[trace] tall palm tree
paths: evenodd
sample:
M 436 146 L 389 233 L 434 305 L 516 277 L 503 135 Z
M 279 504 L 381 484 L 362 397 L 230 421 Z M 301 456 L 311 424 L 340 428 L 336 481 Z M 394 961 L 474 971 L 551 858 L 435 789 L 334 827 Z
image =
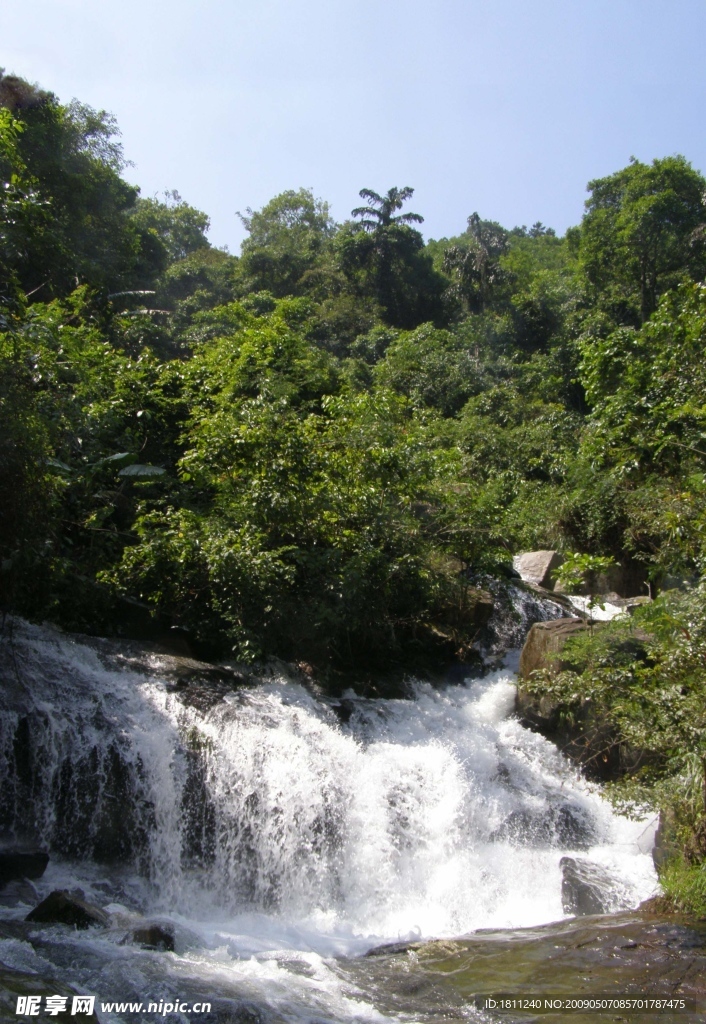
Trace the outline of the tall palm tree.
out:
M 415 213 L 407 213 L 395 216 L 395 211 L 399 210 L 403 205 L 414 193 L 414 189 L 410 187 L 398 188 L 392 187 L 384 197 L 370 189 L 363 188 L 358 194 L 367 201 L 368 205 L 356 208 L 352 212 L 352 216 L 361 218 L 361 226 L 367 231 L 372 232 L 388 227 L 393 224 L 423 223 L 424 218 L 420 215 Z

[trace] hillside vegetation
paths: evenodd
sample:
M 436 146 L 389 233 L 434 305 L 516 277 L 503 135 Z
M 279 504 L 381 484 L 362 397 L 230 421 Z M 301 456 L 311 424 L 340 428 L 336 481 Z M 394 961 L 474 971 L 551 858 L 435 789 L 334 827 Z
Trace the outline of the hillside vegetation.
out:
M 706 554 L 706 179 L 681 156 L 637 162 L 589 184 L 585 216 L 562 238 L 541 224 L 507 229 L 472 212 L 456 237 L 424 242 L 410 187 L 362 191 L 348 221 L 335 223 L 326 203 L 305 189 L 288 191 L 241 217 L 248 234 L 238 257 L 208 244 L 208 217 L 173 192 L 148 199 L 125 180 L 117 127 L 111 117 L 6 75 L 0 78 L 0 581 L 2 608 L 85 631 L 129 634 L 140 614 L 185 631 L 201 652 L 247 660 L 270 655 L 309 662 L 318 669 L 381 669 L 467 655 L 477 628 L 466 606 L 469 581 L 504 573 L 516 551 L 551 546 L 644 567 L 655 593 L 687 583 L 681 597 L 660 597 L 651 611 L 654 650 L 623 668 L 586 653 L 563 694 L 567 706 L 594 687 L 626 741 L 646 740 L 656 701 L 664 712 L 647 779 L 649 792 L 680 793 L 679 829 L 704 837 L 704 807 L 693 786 L 706 777 L 704 590 L 698 586 Z M 690 841 L 691 863 L 703 863 L 706 841 Z

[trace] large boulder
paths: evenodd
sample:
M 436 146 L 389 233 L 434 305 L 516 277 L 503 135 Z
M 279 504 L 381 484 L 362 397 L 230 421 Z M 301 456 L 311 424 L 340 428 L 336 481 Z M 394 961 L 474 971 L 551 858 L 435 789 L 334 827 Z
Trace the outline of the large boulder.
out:
M 58 923 L 70 925 L 78 929 L 85 929 L 92 926 L 108 926 L 110 917 L 103 910 L 64 890 L 55 890 L 28 914 L 25 920 L 30 922 L 41 923 Z
M 593 702 L 585 698 L 572 703 L 570 716 L 565 715 L 566 708 L 546 692 L 530 692 L 523 684 L 535 670 L 546 670 L 554 674 L 569 667 L 562 651 L 568 639 L 589 628 L 583 621 L 575 619 L 557 619 L 532 625 L 520 659 L 516 709 L 523 723 L 556 743 L 567 757 L 582 767 L 590 777 L 602 781 L 614 780 L 629 771 L 634 771 L 649 759 L 646 752 L 620 741 L 614 727 L 597 710 Z M 621 646 L 633 660 L 644 657 L 645 635 L 636 631 L 633 636 L 627 638 Z
M 553 573 L 562 563 L 564 558 L 559 552 L 552 550 L 540 550 L 536 551 L 519 553 L 513 560 L 513 567 L 525 582 L 550 590 L 554 589 L 554 580 Z
M 536 623 L 532 626 L 529 633 L 521 654 L 519 672 L 521 678 L 526 679 L 534 670 L 547 669 L 551 671 L 561 671 L 567 665 L 560 655 L 568 639 L 587 629 L 586 623 L 581 620 L 573 618 L 562 618 Z
M 561 721 L 559 704 L 549 694 L 529 693 L 522 685 L 522 681 L 528 679 L 534 670 L 562 671 L 567 665 L 560 655 L 567 640 L 588 628 L 582 620 L 563 618 L 536 623 L 531 628 L 521 654 L 519 668 L 519 679 L 516 700 L 516 710 L 526 725 L 562 745 L 573 737 L 569 735 L 564 736 L 565 726 Z
M 607 572 L 595 575 L 584 584 L 569 589 L 555 581 L 555 572 L 564 563 L 564 555 L 554 550 L 539 550 L 517 554 L 513 560 L 514 568 L 526 583 L 561 594 L 570 593 L 585 596 L 589 594 L 602 595 L 614 594 L 618 598 L 633 598 L 647 595 L 647 580 L 645 568 L 643 564 L 626 559 L 620 564 L 613 565 Z

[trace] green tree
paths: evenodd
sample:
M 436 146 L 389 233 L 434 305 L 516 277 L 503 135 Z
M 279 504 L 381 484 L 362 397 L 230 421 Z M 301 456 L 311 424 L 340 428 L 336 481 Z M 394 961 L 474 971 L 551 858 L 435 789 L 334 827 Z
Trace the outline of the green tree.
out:
M 706 251 L 696 231 L 706 218 L 706 179 L 681 156 L 655 159 L 650 166 L 633 159 L 626 168 L 607 177 L 589 182 L 590 197 L 586 202 L 587 211 L 582 221 L 580 239 L 580 259 L 589 282 L 603 300 L 614 306 L 635 309 L 639 322 L 645 322 L 655 310 L 659 295 L 685 278 L 699 279 L 706 268 Z
M 361 189 L 360 196 L 368 199 L 368 206 L 355 208 L 351 214 L 359 220 L 359 225 L 352 222 L 339 232 L 335 248 L 339 265 L 354 289 L 363 295 L 370 295 L 378 302 L 388 325 L 404 328 L 412 328 L 427 320 L 438 321 L 442 314 L 441 297 L 445 281 L 434 270 L 431 257 L 426 252 L 421 234 L 409 226 L 413 223 L 421 223 L 424 219 L 416 213 L 395 214 L 413 194 L 413 188 L 391 188 L 384 197 L 369 189 Z
M 493 289 L 502 279 L 503 273 L 500 258 L 508 249 L 508 232 L 494 222 L 482 221 L 477 212 L 468 217 L 467 243 L 450 247 L 444 254 L 444 268 L 452 277 L 451 292 L 459 298 L 471 311 L 484 313 Z
M 109 575 L 119 586 L 147 600 L 216 645 L 228 643 L 243 657 L 264 652 L 307 657 L 316 663 L 390 662 L 423 626 L 433 606 L 438 579 L 425 560 L 425 543 L 411 510 L 413 498 L 424 494 L 434 466 L 408 402 L 386 390 L 356 395 L 343 390 L 332 358 L 300 333 L 308 304 L 302 299 L 281 301 L 271 314 L 255 315 L 241 306 L 231 309 L 231 333 L 204 343 L 189 368 L 190 421 L 187 432 L 188 448 L 180 464 L 182 485 L 179 503 L 146 505 L 136 524 L 139 542 L 125 551 L 121 565 Z
M 288 190 L 273 198 L 259 211 L 247 210 L 245 215 L 239 215 L 250 236 L 242 243 L 240 273 L 246 291 L 269 291 L 276 297 L 301 294 L 307 290 L 306 276 L 311 274 L 321 261 L 336 226 L 330 215 L 328 204 L 316 198 L 309 189 Z
M 166 262 L 171 263 L 186 258 L 190 254 L 210 247 L 206 237 L 210 224 L 208 216 L 185 202 L 176 190 L 165 191 L 163 200 L 152 198 L 138 198 L 131 216 L 131 221 L 143 232 L 148 233 L 155 237 L 164 247 Z
M 12 76 L 1 76 L 0 81 L 0 106 L 9 111 L 16 127 L 10 130 L 6 114 L 3 123 L 5 137 L 14 130 L 12 144 L 25 181 L 31 182 L 34 215 L 21 218 L 15 237 L 12 273 L 22 289 L 45 299 L 68 294 L 79 283 L 88 283 L 108 291 L 135 286 L 160 268 L 152 259 L 151 243 L 128 218 L 140 191 L 120 177 L 124 164 L 115 121 L 110 115 L 76 102 L 62 106 L 54 95 L 43 92 Z
M 360 191 L 359 195 L 368 201 L 366 206 L 355 208 L 352 212 L 353 217 L 358 218 L 363 229 L 373 233 L 382 228 L 387 228 L 394 224 L 400 224 L 423 223 L 424 218 L 420 214 L 409 212 L 397 215 L 395 211 L 400 210 L 406 201 L 412 197 L 414 189 L 408 186 L 402 188 L 392 187 L 383 197 L 370 189 L 365 188 Z
M 606 338 L 585 341 L 580 375 L 593 410 L 584 435 L 581 454 L 594 478 L 613 483 L 628 514 L 625 542 L 660 573 L 706 566 L 706 496 L 703 479 L 706 451 L 706 408 L 704 404 L 706 381 L 703 353 L 706 342 L 706 289 L 701 284 L 686 284 L 663 296 L 656 312 L 640 330 L 620 328 Z

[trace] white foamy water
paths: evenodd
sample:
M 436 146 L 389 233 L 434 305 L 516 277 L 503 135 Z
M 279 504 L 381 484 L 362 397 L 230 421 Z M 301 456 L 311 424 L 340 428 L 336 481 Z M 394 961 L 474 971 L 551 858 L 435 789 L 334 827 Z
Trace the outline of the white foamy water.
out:
M 567 595 L 569 600 L 576 609 L 582 613 L 590 617 L 595 621 L 609 621 L 619 616 L 625 616 L 627 614 L 624 608 L 601 598 L 593 598 L 595 603 L 591 606 L 591 598 L 586 596 L 574 595 Z
M 114 914 L 113 930 L 60 939 L 92 953 L 73 957 L 73 983 L 106 998 L 126 998 L 126 989 L 154 999 L 178 985 L 198 993 L 267 1003 L 277 1019 L 378 1019 L 368 1000 L 344 981 L 328 957 L 357 954 L 386 941 L 461 935 L 479 928 L 518 928 L 562 918 L 560 858 L 573 853 L 604 865 L 614 878 L 612 910 L 633 907 L 656 890 L 651 855 L 654 826 L 619 817 L 548 742 L 513 719 L 514 681 L 508 670 L 441 690 L 417 683 L 413 700 L 370 700 L 349 695 L 341 702 L 323 701 L 284 679 L 231 693 L 204 712 L 186 706 L 162 679 L 133 671 L 49 630 L 17 625 L 14 646 L 14 704 L 0 715 L 0 828 L 11 834 L 34 837 L 52 848 L 52 862 L 38 889 L 80 887 Z M 177 954 L 156 954 L 120 944 L 129 912 L 138 910 L 176 924 Z M 14 947 L 0 942 L 0 959 L 29 957 L 32 949 L 13 939 Z

